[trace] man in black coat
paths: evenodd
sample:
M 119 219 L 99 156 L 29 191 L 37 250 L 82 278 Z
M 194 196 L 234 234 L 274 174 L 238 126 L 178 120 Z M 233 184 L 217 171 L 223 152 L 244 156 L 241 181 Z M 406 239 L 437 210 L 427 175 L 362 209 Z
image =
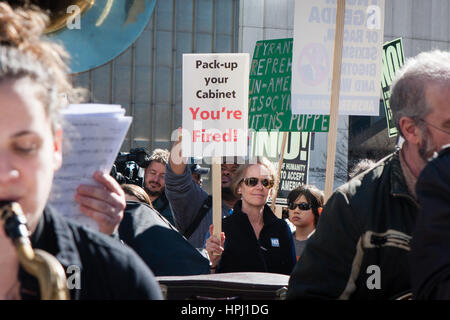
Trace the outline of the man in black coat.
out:
M 297 264 L 289 280 L 287 299 L 394 299 L 406 292 L 411 292 L 410 269 L 410 246 L 412 235 L 420 208 L 415 193 L 416 181 L 431 156 L 450 141 L 450 52 L 435 50 L 428 52 L 422 52 L 415 57 L 408 59 L 397 75 L 391 87 L 390 104 L 395 124 L 404 142 L 399 150 L 381 160 L 371 169 L 358 175 L 335 191 L 326 203 L 315 233 L 309 238 L 301 259 Z
M 421 207 L 416 226 L 413 236 L 411 258 L 411 280 L 414 299 L 450 299 L 450 145 L 446 145 L 440 152 L 438 157 L 429 162 L 419 177 L 416 189 L 417 194 Z

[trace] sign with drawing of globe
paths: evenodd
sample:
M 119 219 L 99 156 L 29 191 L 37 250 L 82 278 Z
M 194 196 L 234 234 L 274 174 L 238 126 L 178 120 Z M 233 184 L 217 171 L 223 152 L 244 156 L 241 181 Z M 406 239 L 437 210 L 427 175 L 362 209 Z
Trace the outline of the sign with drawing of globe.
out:
M 328 115 L 330 110 L 331 85 L 333 74 L 333 60 L 337 2 L 328 0 L 296 0 L 295 4 L 294 35 L 292 66 L 291 109 L 293 114 Z M 344 24 L 343 44 L 339 99 L 339 115 L 368 115 L 377 116 L 379 111 L 381 71 L 382 67 L 384 14 L 385 0 L 373 0 L 369 1 L 346 1 Z

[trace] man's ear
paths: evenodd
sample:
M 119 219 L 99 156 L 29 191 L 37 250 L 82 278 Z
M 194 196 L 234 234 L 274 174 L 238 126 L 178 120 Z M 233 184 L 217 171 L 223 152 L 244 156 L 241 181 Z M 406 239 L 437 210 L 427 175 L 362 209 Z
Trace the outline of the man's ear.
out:
M 58 129 L 54 134 L 53 149 L 54 155 L 53 153 L 54 167 L 54 171 L 56 171 L 61 168 L 62 162 L 62 150 L 63 136 L 62 129 Z
M 418 145 L 421 143 L 422 137 L 420 129 L 417 125 L 416 121 L 411 118 L 407 117 L 401 117 L 399 123 L 400 129 L 406 141 L 413 144 Z

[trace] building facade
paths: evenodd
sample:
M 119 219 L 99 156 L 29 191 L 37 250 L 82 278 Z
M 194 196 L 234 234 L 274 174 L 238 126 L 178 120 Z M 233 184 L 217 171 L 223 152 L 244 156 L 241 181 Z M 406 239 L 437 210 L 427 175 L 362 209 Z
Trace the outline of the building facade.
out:
M 101 67 L 74 76 L 76 83 L 91 90 L 90 102 L 122 105 L 133 118 L 133 123 L 121 150 L 126 152 L 135 147 L 143 147 L 150 151 L 155 148 L 170 148 L 172 132 L 182 125 L 182 53 L 216 53 L 247 52 L 252 56 L 256 40 L 261 40 L 293 37 L 294 14 L 295 0 L 158 0 L 153 15 L 144 31 L 130 48 L 112 61 Z M 403 41 L 405 57 L 413 56 L 420 52 L 436 48 L 450 50 L 450 0 L 385 0 L 384 40 L 387 41 L 401 37 Z M 348 168 L 361 157 L 379 158 L 392 150 L 396 142 L 395 138 L 387 139 L 384 109 L 380 104 L 380 116 L 374 117 L 339 116 L 335 188 L 346 181 Z M 325 177 L 327 133 L 315 133 L 312 140 L 310 160 L 309 182 L 323 189 Z M 208 178 L 204 185 L 208 189 Z

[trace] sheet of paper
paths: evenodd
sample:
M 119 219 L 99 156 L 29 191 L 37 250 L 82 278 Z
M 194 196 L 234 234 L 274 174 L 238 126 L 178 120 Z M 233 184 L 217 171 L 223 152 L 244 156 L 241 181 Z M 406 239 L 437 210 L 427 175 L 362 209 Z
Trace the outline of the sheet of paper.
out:
M 108 117 L 122 116 L 125 114 L 125 110 L 119 105 L 90 104 L 73 104 L 75 105 L 70 105 L 62 111 L 62 116 L 67 117 L 85 115 L 95 116 Z
M 63 163 L 61 168 L 56 172 L 50 197 L 49 204 L 61 214 L 91 228 L 98 230 L 96 222 L 82 213 L 79 208 L 79 204 L 75 200 L 76 190 L 80 184 L 99 185 L 93 178 L 93 173 L 98 170 L 109 173 L 132 121 L 131 117 L 123 116 L 124 110 L 115 106 L 111 107 L 111 112 L 107 112 L 108 105 L 80 105 L 70 107 L 64 112 L 63 137 Z M 72 107 L 72 113 L 68 111 Z M 84 108 L 86 112 L 82 112 Z

